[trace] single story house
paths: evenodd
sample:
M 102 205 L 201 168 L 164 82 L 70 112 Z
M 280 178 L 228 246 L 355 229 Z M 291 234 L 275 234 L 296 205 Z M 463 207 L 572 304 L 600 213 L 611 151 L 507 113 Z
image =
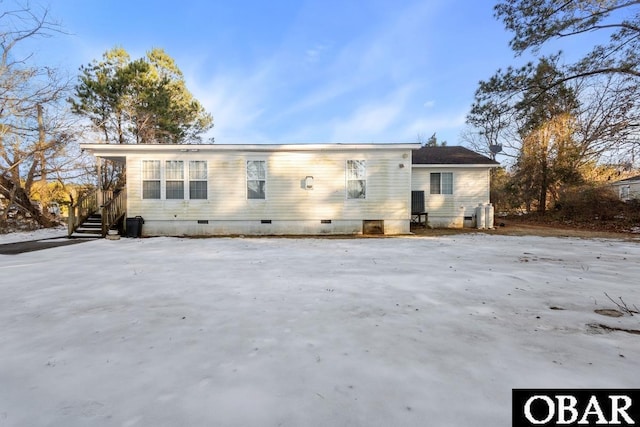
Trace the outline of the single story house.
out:
M 640 175 L 636 176 L 614 182 L 610 184 L 610 185 L 617 194 L 622 201 L 628 201 L 636 199 L 640 199 Z
M 445 226 L 462 226 L 461 218 L 471 215 L 476 205 L 489 202 L 489 170 L 498 163 L 462 147 L 422 147 L 418 144 L 389 143 L 385 144 L 233 144 L 179 145 L 157 144 L 122 145 L 110 144 L 81 144 L 81 148 L 95 156 L 100 166 L 102 158 L 125 165 L 126 189 L 116 196 L 101 194 L 96 199 L 102 213 L 102 235 L 124 217 L 143 217 L 142 236 L 208 235 L 316 235 L 377 233 L 384 234 L 408 234 L 412 218 L 412 190 L 425 191 L 425 207 L 430 225 Z M 70 227 L 70 233 L 80 226 L 90 211 L 75 210 L 75 226 Z

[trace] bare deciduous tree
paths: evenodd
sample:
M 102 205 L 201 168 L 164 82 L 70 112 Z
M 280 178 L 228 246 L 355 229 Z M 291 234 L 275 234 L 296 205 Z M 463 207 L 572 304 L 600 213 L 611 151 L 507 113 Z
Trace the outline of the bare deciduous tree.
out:
M 32 55 L 19 53 L 19 45 L 28 39 L 50 36 L 62 30 L 59 24 L 50 19 L 48 9 L 35 9 L 26 4 L 15 3 L 13 8 L 9 5 L 2 3 L 5 8 L 0 14 L 0 193 L 11 203 L 45 227 L 52 224 L 46 210 L 41 211 L 31 203 L 31 190 L 35 181 L 45 182 L 50 175 L 64 173 L 60 162 L 68 144 L 72 139 L 73 131 L 59 113 L 64 110 L 63 104 L 70 85 L 68 80 L 60 76 L 56 70 L 46 67 L 32 65 Z M 7 220 L 5 211 L 1 219 Z

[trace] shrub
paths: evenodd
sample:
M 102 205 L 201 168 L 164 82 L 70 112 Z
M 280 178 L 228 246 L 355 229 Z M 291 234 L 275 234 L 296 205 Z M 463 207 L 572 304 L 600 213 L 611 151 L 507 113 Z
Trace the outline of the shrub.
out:
M 606 221 L 625 218 L 630 210 L 626 203 L 622 202 L 611 188 L 605 187 L 580 186 L 568 188 L 561 192 L 555 207 L 555 214 L 559 219 L 576 221 L 581 222 L 591 222 L 595 220 Z

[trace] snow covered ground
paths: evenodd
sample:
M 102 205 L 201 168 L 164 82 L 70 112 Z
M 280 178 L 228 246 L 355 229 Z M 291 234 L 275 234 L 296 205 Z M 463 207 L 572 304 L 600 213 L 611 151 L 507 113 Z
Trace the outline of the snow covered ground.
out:
M 640 242 L 468 234 L 443 237 L 413 237 L 370 239 L 217 238 L 213 239 L 166 238 L 102 240 L 18 255 L 0 255 L 0 426 L 510 426 L 512 388 L 640 388 L 640 336 L 596 326 L 640 330 L 640 316 L 605 317 L 593 310 L 616 307 L 603 293 L 640 306 Z

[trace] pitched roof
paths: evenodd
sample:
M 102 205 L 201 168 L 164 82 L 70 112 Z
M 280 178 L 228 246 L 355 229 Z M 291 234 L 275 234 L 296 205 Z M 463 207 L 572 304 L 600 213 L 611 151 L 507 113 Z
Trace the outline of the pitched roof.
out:
M 489 166 L 497 166 L 499 163 L 485 156 L 461 146 L 426 146 L 412 151 L 413 155 L 413 164 L 454 164 L 473 165 L 481 164 Z
M 620 180 L 614 182 L 613 184 L 623 184 L 629 182 L 633 182 L 640 181 L 640 175 L 636 175 L 638 176 L 635 176 Z

